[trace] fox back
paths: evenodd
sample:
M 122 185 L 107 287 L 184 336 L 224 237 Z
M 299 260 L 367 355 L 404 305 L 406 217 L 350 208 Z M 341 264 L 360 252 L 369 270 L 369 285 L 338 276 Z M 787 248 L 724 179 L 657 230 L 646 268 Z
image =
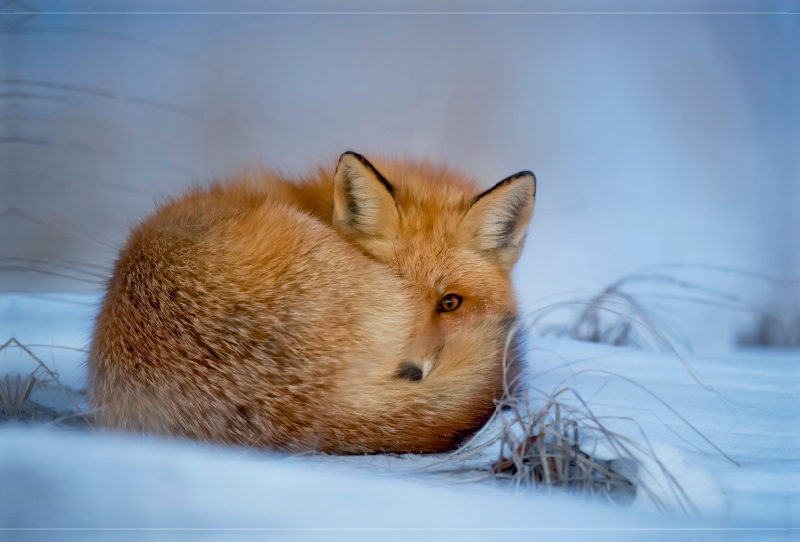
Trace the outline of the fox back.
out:
M 336 166 L 294 182 L 272 173 L 255 174 L 188 194 L 163 206 L 134 229 L 117 262 L 95 328 L 89 360 L 91 396 L 100 424 L 115 428 L 297 451 L 312 449 L 334 453 L 395 452 L 435 452 L 452 448 L 487 421 L 508 382 L 514 382 L 518 366 L 514 351 L 507 355 L 506 340 L 517 309 L 509 274 L 521 250 L 534 201 L 535 181 L 531 173 L 516 174 L 481 194 L 466 176 L 445 168 L 408 160 L 376 161 L 377 168 L 360 155 L 345 152 Z

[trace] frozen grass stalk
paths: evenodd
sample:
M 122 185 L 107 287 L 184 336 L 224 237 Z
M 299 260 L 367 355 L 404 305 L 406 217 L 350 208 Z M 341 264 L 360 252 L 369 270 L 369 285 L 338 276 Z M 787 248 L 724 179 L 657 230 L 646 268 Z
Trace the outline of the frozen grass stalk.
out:
M 667 512 L 671 507 L 640 477 L 639 460 L 645 460 L 662 475 L 668 485 L 667 490 L 680 510 L 693 516 L 700 513 L 675 479 L 665 468 L 636 421 L 628 418 L 613 418 L 633 423 L 642 439 L 634 440 L 609 429 L 575 390 L 569 387 L 563 387 L 543 400 L 534 402 L 531 398 L 531 387 L 515 393 L 515 383 L 504 378 L 504 392 L 490 421 L 460 448 L 419 470 L 429 473 L 456 476 L 459 481 L 491 481 L 513 489 L 541 488 L 548 491 L 561 490 L 602 498 L 617 504 L 630 504 L 639 493 L 649 499 L 657 509 Z M 512 336 L 519 331 L 517 326 L 509 332 L 503 359 L 505 370 Z M 603 460 L 597 456 L 597 450 L 601 446 L 614 457 Z M 491 449 L 499 450 L 493 458 L 486 452 Z M 727 457 L 703 435 L 698 435 Z M 689 422 L 681 418 L 690 428 L 694 429 Z
M 0 347 L 0 351 L 10 348 L 21 348 L 37 365 L 33 371 L 25 376 L 18 374 L 14 377 L 6 373 L 0 380 L 0 422 L 37 422 L 55 426 L 72 427 L 86 427 L 90 425 L 88 415 L 76 402 L 75 397 L 83 395 L 83 391 L 73 390 L 61 384 L 57 374 L 51 370 L 27 347 L 12 337 Z M 37 402 L 34 397 L 36 390 L 64 395 L 72 407 L 59 409 Z

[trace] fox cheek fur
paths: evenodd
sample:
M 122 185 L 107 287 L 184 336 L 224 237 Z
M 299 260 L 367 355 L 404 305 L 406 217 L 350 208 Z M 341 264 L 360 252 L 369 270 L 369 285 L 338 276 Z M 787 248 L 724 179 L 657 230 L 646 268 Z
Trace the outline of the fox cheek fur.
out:
M 407 159 L 370 162 L 356 153 L 344 153 L 336 167 L 294 181 L 269 172 L 249 173 L 231 182 L 196 190 L 163 206 L 134 229 L 118 260 L 95 325 L 89 361 L 91 399 L 99 423 L 112 428 L 289 450 L 315 449 L 332 453 L 397 452 L 435 452 L 453 448 L 489 418 L 506 380 L 513 383 L 520 368 L 513 343 L 506 357 L 506 338 L 518 311 L 509 275 L 520 254 L 535 199 L 535 178 L 528 171 L 512 176 L 479 195 L 471 180 L 453 170 Z

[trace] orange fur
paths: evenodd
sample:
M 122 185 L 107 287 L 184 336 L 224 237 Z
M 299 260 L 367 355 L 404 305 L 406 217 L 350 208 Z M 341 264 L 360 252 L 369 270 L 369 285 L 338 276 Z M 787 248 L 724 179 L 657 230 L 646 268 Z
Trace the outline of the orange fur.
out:
M 358 155 L 345 153 L 336 168 L 319 168 L 316 173 L 295 181 L 271 172 L 251 172 L 230 182 L 195 191 L 165 205 L 134 229 L 116 264 L 96 325 L 89 360 L 91 395 L 98 421 L 108 427 L 298 451 L 313 449 L 334 453 L 395 452 L 433 452 L 451 449 L 488 419 L 502 390 L 502 359 L 507 333 L 517 309 L 508 274 L 519 253 L 534 201 L 535 180 L 524 175 L 508 179 L 480 198 L 472 180 L 448 168 L 407 160 L 375 160 L 375 167 Z M 401 362 L 419 367 L 424 376 L 415 380 L 397 376 Z M 457 311 L 443 312 L 440 300 L 449 293 L 464 299 Z M 518 370 L 512 351 L 510 379 Z

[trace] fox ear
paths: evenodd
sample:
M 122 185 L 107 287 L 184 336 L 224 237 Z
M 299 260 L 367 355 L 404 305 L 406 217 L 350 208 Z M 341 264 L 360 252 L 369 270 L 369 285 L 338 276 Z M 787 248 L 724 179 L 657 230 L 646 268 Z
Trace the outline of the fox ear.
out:
M 364 235 L 374 237 L 393 238 L 397 236 L 399 225 L 399 216 L 392 185 L 362 156 L 353 152 L 346 152 L 340 157 L 334 177 L 334 193 L 333 226 L 348 235 Z
M 523 171 L 505 179 L 475 198 L 462 223 L 462 232 L 465 244 L 474 250 L 493 258 L 502 269 L 509 271 L 517 261 L 522 251 L 526 229 L 531 219 L 535 200 L 536 182 L 534 174 L 529 171 Z

